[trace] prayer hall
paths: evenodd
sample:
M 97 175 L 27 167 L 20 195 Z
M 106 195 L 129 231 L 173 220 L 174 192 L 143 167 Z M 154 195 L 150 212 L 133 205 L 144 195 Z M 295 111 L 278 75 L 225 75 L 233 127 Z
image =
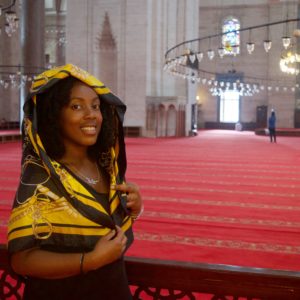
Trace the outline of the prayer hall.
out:
M 0 0 L 0 271 L 0 300 L 23 299 L 26 278 L 16 274 L 11 266 L 8 250 L 8 230 L 10 215 L 22 172 L 22 151 L 24 144 L 23 106 L 36 78 L 46 81 L 50 78 L 36 77 L 45 71 L 68 64 L 86 71 L 97 78 L 127 106 L 123 124 L 127 159 L 126 182 L 137 183 L 143 202 L 143 213 L 132 223 L 134 242 L 124 254 L 126 271 L 132 299 L 185 300 L 300 300 L 300 33 L 300 0 L 14 0 Z M 27 209 L 28 218 L 35 218 L 33 212 Z M 39 218 L 44 223 L 49 212 Z

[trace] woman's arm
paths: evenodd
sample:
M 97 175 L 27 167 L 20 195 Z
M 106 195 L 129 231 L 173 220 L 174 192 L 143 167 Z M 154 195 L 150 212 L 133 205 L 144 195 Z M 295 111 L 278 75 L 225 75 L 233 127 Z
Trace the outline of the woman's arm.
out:
M 117 233 L 115 238 L 112 239 L 115 234 L 115 229 L 98 241 L 93 251 L 85 253 L 59 253 L 42 250 L 38 248 L 34 248 L 18 252 L 12 255 L 11 264 L 15 272 L 21 275 L 50 279 L 58 279 L 78 275 L 82 272 L 85 273 L 89 271 L 97 269 L 118 259 L 122 254 L 125 249 L 127 239 L 123 231 L 118 226 L 116 229 Z

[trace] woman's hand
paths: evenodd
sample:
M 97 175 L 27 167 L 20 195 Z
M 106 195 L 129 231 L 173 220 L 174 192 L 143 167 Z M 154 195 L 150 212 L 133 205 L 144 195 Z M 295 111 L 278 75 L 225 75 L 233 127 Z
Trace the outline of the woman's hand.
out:
M 125 194 L 126 192 L 127 207 L 130 211 L 133 218 L 137 218 L 142 212 L 143 210 L 143 206 L 142 199 L 140 194 L 138 185 L 137 185 L 133 183 L 128 183 L 124 184 L 115 185 L 113 189 L 120 191 Z
M 113 262 L 121 256 L 124 251 L 126 247 L 127 238 L 122 230 L 119 226 L 116 226 L 116 229 L 110 232 L 106 235 L 99 239 L 93 251 L 89 252 L 85 254 L 85 259 L 83 265 L 83 272 L 94 270 L 98 268 Z

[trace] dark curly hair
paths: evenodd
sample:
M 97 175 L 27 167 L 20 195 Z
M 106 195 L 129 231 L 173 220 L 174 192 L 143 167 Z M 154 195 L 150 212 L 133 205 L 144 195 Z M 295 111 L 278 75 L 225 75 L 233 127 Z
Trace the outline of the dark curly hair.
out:
M 58 160 L 64 155 L 65 149 L 61 133 L 61 125 L 59 121 L 62 108 L 68 104 L 70 100 L 71 90 L 75 84 L 82 81 L 70 76 L 64 79 L 60 80 L 44 92 L 37 95 L 36 107 L 37 113 L 37 131 L 45 149 L 50 158 Z M 103 118 L 101 129 L 96 143 L 88 149 L 89 156 L 93 159 L 99 159 L 103 159 L 109 151 L 110 147 L 114 145 L 118 134 L 118 129 L 116 116 L 114 107 L 104 101 L 100 101 L 100 107 Z

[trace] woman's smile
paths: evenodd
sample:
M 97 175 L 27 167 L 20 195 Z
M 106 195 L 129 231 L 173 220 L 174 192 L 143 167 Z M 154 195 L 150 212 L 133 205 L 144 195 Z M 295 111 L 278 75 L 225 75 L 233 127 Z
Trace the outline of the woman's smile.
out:
M 84 125 L 86 126 L 82 126 L 81 129 L 85 134 L 92 135 L 98 134 L 97 130 L 97 126 L 93 125 Z

